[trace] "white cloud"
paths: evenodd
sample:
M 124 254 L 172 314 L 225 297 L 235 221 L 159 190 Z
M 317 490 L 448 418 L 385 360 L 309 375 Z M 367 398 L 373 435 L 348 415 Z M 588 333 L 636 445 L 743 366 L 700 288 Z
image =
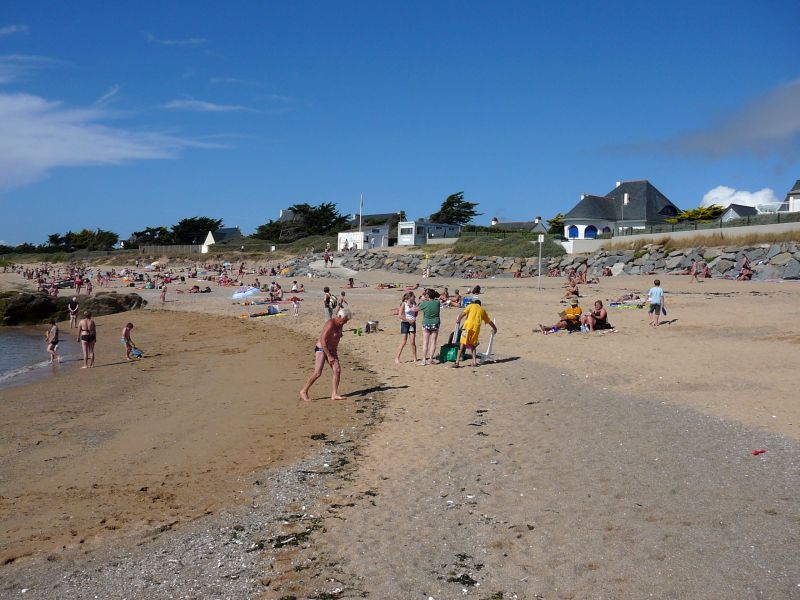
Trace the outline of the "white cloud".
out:
M 29 31 L 29 27 L 26 25 L 10 25 L 6 26 L 0 27 L 0 36 L 7 35 L 11 35 L 17 33 L 26 33 Z
M 722 185 L 714 188 L 705 194 L 700 205 L 704 207 L 714 204 L 721 206 L 725 208 L 731 204 L 735 204 L 754 207 L 758 204 L 771 203 L 780 201 L 771 188 L 767 188 L 754 192 L 739 190 Z
M 176 158 L 183 149 L 189 147 L 222 147 L 217 144 L 189 140 L 153 132 L 138 132 L 104 126 L 100 123 L 110 115 L 101 105 L 83 108 L 66 108 L 59 102 L 48 101 L 40 97 L 26 94 L 0 94 L 0 189 L 16 187 L 31 183 L 44 177 L 54 168 L 93 165 L 116 165 L 136 160 L 163 159 Z
M 148 42 L 161 45 L 178 46 L 194 46 L 206 44 L 208 40 L 204 38 L 171 39 L 160 39 L 152 34 L 148 33 L 146 35 Z
M 29 55 L 19 55 L 14 54 L 0 56 L 0 84 L 6 84 L 18 81 L 26 78 L 32 71 L 54 66 L 61 63 L 57 60 L 41 56 Z
M 119 92 L 120 88 L 119 84 L 113 84 L 105 94 L 95 101 L 95 105 L 101 105 L 107 102 L 112 98 Z
M 239 105 L 226 105 L 191 99 L 185 100 L 173 100 L 164 105 L 163 108 L 177 110 L 185 110 L 201 112 L 258 112 L 254 109 Z

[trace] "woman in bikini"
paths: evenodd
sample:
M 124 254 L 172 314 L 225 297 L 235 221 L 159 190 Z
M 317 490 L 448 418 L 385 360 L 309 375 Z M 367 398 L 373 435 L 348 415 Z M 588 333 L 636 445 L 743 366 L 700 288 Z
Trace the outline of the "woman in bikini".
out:
M 83 360 L 84 364 L 82 368 L 90 368 L 94 366 L 95 358 L 94 349 L 96 341 L 96 325 L 93 319 L 90 311 L 86 311 L 83 318 L 78 324 L 78 331 L 77 340 L 81 343 L 83 354 Z

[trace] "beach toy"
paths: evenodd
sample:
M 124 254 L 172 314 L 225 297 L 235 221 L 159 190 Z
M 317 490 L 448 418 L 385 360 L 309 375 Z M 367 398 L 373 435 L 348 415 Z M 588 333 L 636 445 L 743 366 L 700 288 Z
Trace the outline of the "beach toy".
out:
M 374 333 L 378 332 L 379 325 L 379 321 L 375 321 L 371 320 L 367 322 L 366 327 L 366 333 Z
M 474 299 L 471 297 L 466 297 L 466 296 L 462 298 L 462 303 L 461 307 L 464 308 L 469 305 L 473 303 Z
M 753 450 L 751 453 L 752 455 L 757 456 L 759 455 L 768 452 L 765 450 Z

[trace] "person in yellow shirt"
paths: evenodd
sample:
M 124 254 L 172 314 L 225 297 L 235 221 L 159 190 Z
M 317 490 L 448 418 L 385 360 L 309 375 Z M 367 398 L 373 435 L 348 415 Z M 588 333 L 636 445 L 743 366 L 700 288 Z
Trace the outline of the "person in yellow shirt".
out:
M 464 319 L 464 323 L 459 342 L 459 349 L 454 367 L 460 367 L 460 362 L 466 347 L 470 348 L 472 352 L 472 366 L 478 366 L 476 349 L 478 344 L 478 339 L 482 323 L 487 323 L 496 334 L 497 328 L 490 319 L 487 312 L 482 306 L 480 300 L 475 300 L 467 306 L 457 319 L 457 327 Z
M 569 331 L 576 331 L 580 330 L 581 323 L 582 309 L 577 298 L 572 298 L 570 305 L 567 309 L 560 314 L 560 320 L 554 325 L 550 327 L 538 324 L 543 334 L 555 333 L 561 330 L 565 329 Z

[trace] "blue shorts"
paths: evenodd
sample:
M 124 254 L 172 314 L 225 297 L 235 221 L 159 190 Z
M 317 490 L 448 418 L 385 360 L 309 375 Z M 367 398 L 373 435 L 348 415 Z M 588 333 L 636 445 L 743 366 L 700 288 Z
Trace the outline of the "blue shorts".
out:
M 406 321 L 401 321 L 401 334 L 410 334 L 408 333 L 415 334 L 416 332 L 416 323 L 410 323 Z

